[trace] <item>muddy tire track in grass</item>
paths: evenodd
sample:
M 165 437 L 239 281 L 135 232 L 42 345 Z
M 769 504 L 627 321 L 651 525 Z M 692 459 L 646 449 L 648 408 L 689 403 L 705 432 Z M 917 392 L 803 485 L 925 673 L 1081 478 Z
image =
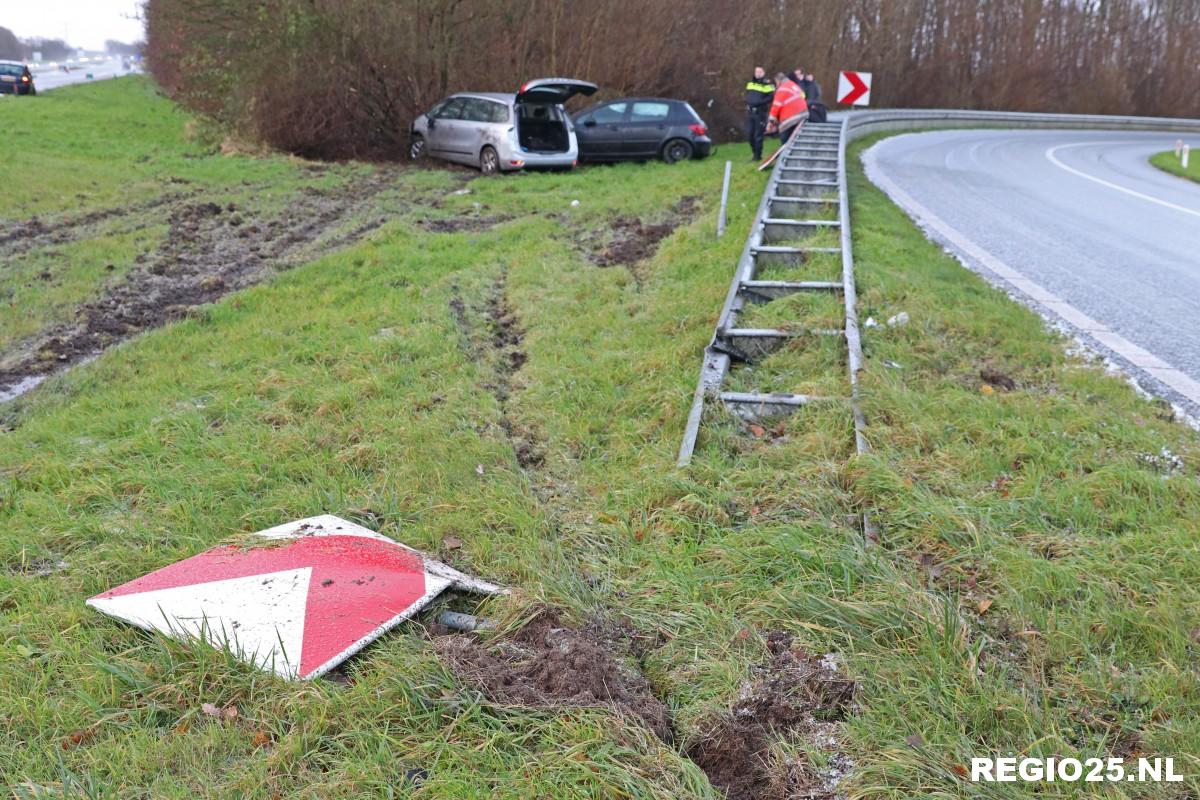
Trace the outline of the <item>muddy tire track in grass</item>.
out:
M 91 211 L 77 216 L 63 216 L 45 220 L 37 215 L 25 220 L 6 223 L 0 230 L 0 258 L 8 258 L 40 247 L 73 242 L 96 234 L 104 223 L 142 216 L 166 206 L 175 204 L 190 196 L 195 196 L 195 192 L 169 192 L 145 201 Z M 140 225 L 135 225 L 134 230 L 156 224 L 159 220 L 146 218 Z
M 493 282 L 486 297 L 480 305 L 472 307 L 465 303 L 457 285 L 452 286 L 449 310 L 462 338 L 464 352 L 484 370 L 486 377 L 482 387 L 495 397 L 500 411 L 499 425 L 512 448 L 518 464 L 527 471 L 542 467 L 544 457 L 538 435 L 513 419 L 511 404 L 515 376 L 528 359 L 522 345 L 525 332 L 507 298 L 508 270 L 504 267 Z
M 359 223 L 347 232 L 339 228 L 369 206 L 376 196 L 395 184 L 396 170 L 381 170 L 333 189 L 303 188 L 280 214 L 260 215 L 231 203 L 223 205 L 191 196 L 183 201 L 166 195 L 149 208 L 169 207 L 169 233 L 155 252 L 139 257 L 137 265 L 98 297 L 76 307 L 72 323 L 52 326 L 0 353 L 0 398 L 9 387 L 28 384 L 61 371 L 139 333 L 188 315 L 194 307 L 212 302 L 333 249 L 353 243 L 383 222 L 382 217 Z M 81 228 L 114 215 L 106 211 L 73 223 L 48 228 L 8 241 L 45 242 L 47 236 L 75 236 Z

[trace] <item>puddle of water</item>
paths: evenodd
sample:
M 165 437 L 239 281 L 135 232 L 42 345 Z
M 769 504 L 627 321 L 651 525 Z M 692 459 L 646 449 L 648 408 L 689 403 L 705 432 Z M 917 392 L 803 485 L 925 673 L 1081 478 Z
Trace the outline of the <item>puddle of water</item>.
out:
M 41 375 L 36 376 L 29 376 L 16 383 L 9 386 L 0 386 L 0 403 L 4 403 L 12 400 L 30 391 L 44 381 L 47 376 Z
M 14 384 L 8 385 L 0 385 L 0 404 L 13 400 L 27 393 L 55 374 L 62 374 L 59 372 L 50 374 L 29 376 Z M 91 363 L 99 357 L 100 352 L 92 352 L 66 369 L 76 369 Z

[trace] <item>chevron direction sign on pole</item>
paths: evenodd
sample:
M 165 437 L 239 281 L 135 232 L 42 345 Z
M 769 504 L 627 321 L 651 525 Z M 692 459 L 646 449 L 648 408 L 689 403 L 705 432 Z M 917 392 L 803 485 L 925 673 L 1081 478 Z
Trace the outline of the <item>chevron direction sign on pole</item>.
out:
M 322 515 L 259 531 L 249 544 L 221 545 L 90 598 L 87 605 L 103 613 L 145 629 L 184 639 L 199 639 L 228 650 L 242 660 L 286 678 L 310 679 L 320 676 L 419 611 L 447 588 L 490 594 L 503 592 L 502 588 L 475 579 L 373 531 L 332 515 Z
M 857 106 L 869 106 L 872 74 L 867 72 L 842 71 L 839 76 L 837 95 L 837 102 Z

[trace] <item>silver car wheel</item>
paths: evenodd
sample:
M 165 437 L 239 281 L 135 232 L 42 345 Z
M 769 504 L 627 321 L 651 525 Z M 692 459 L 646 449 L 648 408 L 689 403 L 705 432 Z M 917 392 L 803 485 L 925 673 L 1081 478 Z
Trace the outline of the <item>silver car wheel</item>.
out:
M 425 156 L 425 139 L 419 135 L 413 137 L 413 139 L 410 145 L 410 158 L 413 160 L 419 160 Z
M 480 157 L 480 166 L 481 172 L 485 175 L 494 175 L 498 173 L 500 169 L 500 164 L 498 154 L 491 146 L 483 148 Z

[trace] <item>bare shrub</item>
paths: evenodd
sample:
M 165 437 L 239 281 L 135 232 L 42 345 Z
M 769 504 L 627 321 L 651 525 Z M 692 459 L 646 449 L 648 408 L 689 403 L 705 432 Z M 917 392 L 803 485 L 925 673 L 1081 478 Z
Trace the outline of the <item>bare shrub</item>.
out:
M 147 7 L 148 59 L 153 75 L 169 94 L 247 137 L 309 157 L 395 159 L 405 151 L 411 119 L 450 92 L 467 89 L 512 91 L 532 76 L 563 75 L 597 81 L 606 96 L 637 94 L 678 96 L 690 101 L 720 137 L 738 133 L 742 121 L 741 90 L 753 65 L 786 70 L 802 67 L 816 74 L 831 105 L 838 70 L 852 68 L 876 72 L 872 103 L 881 106 L 945 107 L 1200 117 L 1200 38 L 1190 34 L 1200 25 L 1200 4 L 1168 0 L 743 0 L 695 0 L 613 0 L 599 4 L 562 0 L 284 0 L 149 0 Z

